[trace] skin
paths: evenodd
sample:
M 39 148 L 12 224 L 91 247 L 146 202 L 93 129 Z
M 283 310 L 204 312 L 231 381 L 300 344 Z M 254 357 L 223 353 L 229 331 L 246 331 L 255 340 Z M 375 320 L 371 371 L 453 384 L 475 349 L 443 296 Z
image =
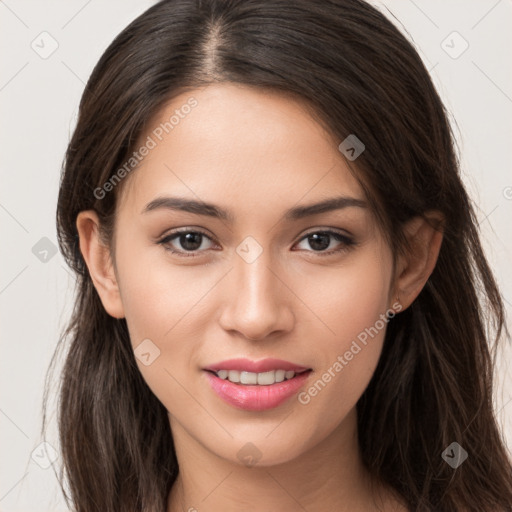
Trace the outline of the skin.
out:
M 382 328 L 307 405 L 300 404 L 295 396 L 277 408 L 261 412 L 242 411 L 224 403 L 208 386 L 203 367 L 235 356 L 258 360 L 272 356 L 314 369 L 303 389 L 307 389 L 327 371 L 364 329 L 373 326 L 388 309 L 405 310 L 418 295 L 435 265 L 443 235 L 422 219 L 413 219 L 406 228 L 406 235 L 414 240 L 413 249 L 393 264 L 391 251 L 368 208 L 348 207 L 294 220 L 283 220 L 285 210 L 341 195 L 366 200 L 333 139 L 295 98 L 226 82 L 197 89 L 174 98 L 153 120 L 151 128 L 166 120 L 192 96 L 199 104 L 145 157 L 139 168 L 126 178 L 116 212 L 115 243 L 111 253 L 100 241 L 96 212 L 82 211 L 77 218 L 81 250 L 105 310 L 115 318 L 126 318 L 133 348 L 148 338 L 161 352 L 148 367 L 136 359 L 145 381 L 167 409 L 181 473 L 168 498 L 168 511 L 326 511 L 407 510 L 389 489 L 371 479 L 361 461 L 356 428 L 356 404 L 371 379 L 381 353 L 386 328 Z M 141 213 L 149 202 L 161 196 L 179 196 L 213 203 L 231 212 L 234 222 L 163 208 Z M 157 242 L 174 229 L 183 227 L 206 232 L 193 257 L 174 255 Z M 329 228 L 353 239 L 356 245 L 346 246 L 332 237 L 320 250 L 305 236 Z M 255 239 L 263 252 L 249 264 L 235 250 L 248 235 Z M 257 464 L 249 466 L 236 454 L 249 442 L 259 450 Z M 186 254 L 187 243 L 178 237 L 166 245 Z M 320 254 L 343 248 L 327 257 Z

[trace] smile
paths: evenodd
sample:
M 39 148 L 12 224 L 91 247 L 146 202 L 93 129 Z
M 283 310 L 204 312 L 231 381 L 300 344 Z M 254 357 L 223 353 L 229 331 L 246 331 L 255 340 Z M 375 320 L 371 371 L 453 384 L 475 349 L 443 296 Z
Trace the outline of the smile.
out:
M 291 370 L 278 369 L 259 373 L 234 370 L 221 370 L 214 372 L 220 379 L 227 380 L 233 383 L 244 385 L 261 385 L 266 386 L 292 379 L 296 375 L 295 371 Z M 297 372 L 298 374 L 304 372 Z
M 281 378 L 283 370 L 279 370 L 260 373 L 242 372 L 234 371 L 232 375 L 236 380 L 236 373 L 240 374 L 239 378 L 247 382 L 233 382 L 228 378 L 231 371 L 224 377 L 226 370 L 221 370 L 222 379 L 216 372 L 208 371 L 203 372 L 207 379 L 208 383 L 216 396 L 226 403 L 238 409 L 249 411 L 262 411 L 276 408 L 298 393 L 305 384 L 312 371 L 308 370 L 297 373 L 290 371 L 285 372 L 283 381 L 278 382 L 277 377 Z M 262 379 L 262 383 L 254 383 L 256 380 Z

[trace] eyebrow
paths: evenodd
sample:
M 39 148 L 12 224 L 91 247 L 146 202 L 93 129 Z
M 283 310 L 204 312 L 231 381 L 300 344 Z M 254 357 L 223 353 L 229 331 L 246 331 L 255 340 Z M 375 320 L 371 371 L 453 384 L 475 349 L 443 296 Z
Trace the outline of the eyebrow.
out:
M 233 223 L 234 217 L 231 212 L 227 211 L 216 205 L 202 201 L 198 201 L 179 197 L 158 197 L 147 204 L 142 211 L 143 214 L 149 212 L 159 209 L 165 209 L 189 212 L 194 214 L 207 216 L 227 221 Z M 317 203 L 293 207 L 286 211 L 283 218 L 287 220 L 298 220 L 313 215 L 346 208 L 350 207 L 367 208 L 368 206 L 366 202 L 360 199 L 344 196 L 340 196 L 327 199 Z

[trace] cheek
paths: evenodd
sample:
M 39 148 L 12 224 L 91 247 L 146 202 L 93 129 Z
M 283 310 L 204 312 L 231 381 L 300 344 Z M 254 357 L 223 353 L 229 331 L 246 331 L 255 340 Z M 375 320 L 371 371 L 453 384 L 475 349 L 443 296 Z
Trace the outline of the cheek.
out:
M 391 273 L 391 257 L 384 251 L 378 251 L 372 247 L 355 254 L 342 265 L 328 269 L 324 267 L 310 267 L 308 274 L 304 273 L 303 286 L 294 288 L 317 319 L 315 322 L 321 335 L 315 340 L 329 352 L 342 350 L 350 345 L 351 340 L 366 328 L 371 327 L 389 307 L 388 298 Z
M 386 313 L 389 307 L 388 300 L 389 286 L 391 275 L 391 256 L 385 252 L 370 251 L 359 254 L 357 263 L 336 269 L 328 279 L 318 274 L 317 279 L 311 276 L 309 292 L 303 289 L 302 293 L 309 293 L 309 305 L 323 322 L 316 322 L 318 334 L 315 338 L 316 346 L 320 349 L 317 355 L 318 364 L 310 386 L 299 398 L 300 403 L 312 411 L 330 410 L 329 419 L 323 427 L 328 429 L 340 421 L 356 403 L 366 388 L 379 361 L 388 320 Z M 333 403 L 337 405 L 333 410 Z
M 206 310 L 208 292 L 214 287 L 219 278 L 208 268 L 178 266 L 172 263 L 160 247 L 149 249 L 142 244 L 132 243 L 128 236 L 123 239 L 120 235 L 116 245 L 116 258 L 120 282 L 121 295 L 131 342 L 135 352 L 137 364 L 146 382 L 158 398 L 166 404 L 172 396 L 172 404 L 191 399 L 178 383 L 185 383 L 198 369 L 198 359 L 197 354 L 203 329 L 212 313 Z
M 201 307 L 200 300 L 215 282 L 211 273 L 206 270 L 194 271 L 194 267 L 178 266 L 173 264 L 162 247 L 147 247 L 140 243 L 132 243 L 120 240 L 117 246 L 118 252 L 117 260 L 121 284 L 121 296 L 133 345 L 146 338 L 160 340 L 172 338 L 173 332 L 181 329 L 190 322 L 189 312 Z

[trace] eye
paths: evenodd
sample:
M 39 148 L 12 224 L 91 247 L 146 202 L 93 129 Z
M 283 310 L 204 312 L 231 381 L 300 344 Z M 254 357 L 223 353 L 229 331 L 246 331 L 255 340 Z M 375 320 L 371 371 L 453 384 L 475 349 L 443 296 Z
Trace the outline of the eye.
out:
M 354 240 L 344 234 L 331 230 L 324 230 L 320 231 L 311 232 L 303 237 L 299 243 L 307 242 L 313 250 L 308 252 L 313 252 L 318 254 L 318 256 L 327 256 L 347 250 L 356 244 Z M 326 251 L 330 247 L 333 240 L 339 243 L 340 247 Z
M 193 254 L 201 249 L 205 250 L 203 242 L 211 239 L 206 233 L 188 228 L 182 228 L 167 235 L 156 243 L 163 245 L 164 248 L 172 253 L 185 257 L 195 257 L 201 254 Z M 176 245 L 180 245 L 182 248 L 175 249 Z
M 187 228 L 181 228 L 170 233 L 156 243 L 163 246 L 165 250 L 183 257 L 196 257 L 201 255 L 199 254 L 210 247 L 204 247 L 205 240 L 212 242 L 212 239 L 204 232 Z M 313 252 L 320 256 L 328 256 L 348 250 L 352 246 L 356 245 L 356 242 L 349 237 L 336 231 L 330 230 L 321 230 L 312 232 L 304 236 L 299 243 L 308 243 L 313 250 L 307 252 Z M 333 240 L 338 243 L 340 247 L 326 251 L 330 247 Z M 176 249 L 176 244 L 182 247 Z

